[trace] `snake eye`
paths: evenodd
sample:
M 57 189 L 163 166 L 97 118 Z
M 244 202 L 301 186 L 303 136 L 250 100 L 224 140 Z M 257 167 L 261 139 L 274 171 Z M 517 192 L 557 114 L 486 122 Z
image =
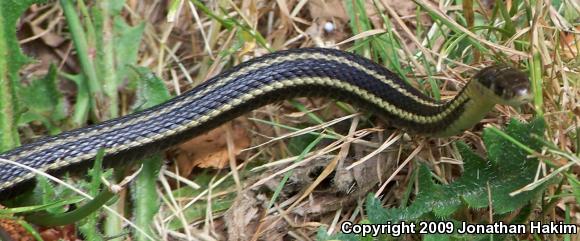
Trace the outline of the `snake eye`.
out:
M 518 106 L 527 102 L 531 99 L 531 92 L 529 79 L 524 73 L 514 68 L 504 65 L 494 65 L 481 70 L 476 77 L 483 86 L 488 88 L 498 99 L 500 103 L 514 106 Z

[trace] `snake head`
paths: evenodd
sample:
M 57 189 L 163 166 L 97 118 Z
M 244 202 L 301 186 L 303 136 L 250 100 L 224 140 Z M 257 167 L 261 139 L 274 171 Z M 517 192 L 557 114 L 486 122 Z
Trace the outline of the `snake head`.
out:
M 485 68 L 478 72 L 474 77 L 481 85 L 491 92 L 494 97 L 499 103 L 514 106 L 519 106 L 529 102 L 532 97 L 532 93 L 529 80 L 526 74 L 512 67 L 505 65 L 494 65 Z

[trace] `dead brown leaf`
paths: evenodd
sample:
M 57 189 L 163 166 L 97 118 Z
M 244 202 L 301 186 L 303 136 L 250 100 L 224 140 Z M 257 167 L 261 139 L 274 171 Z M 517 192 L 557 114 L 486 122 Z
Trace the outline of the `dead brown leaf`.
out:
M 343 168 L 369 154 L 368 148 L 354 143 L 351 147 L 352 151 L 352 156 L 346 158 L 344 164 L 318 186 L 309 198 L 290 210 L 288 210 L 290 202 L 294 202 L 314 180 L 316 180 L 324 169 L 337 156 L 331 155 L 324 155 L 317 158 L 307 165 L 296 167 L 287 181 L 274 207 L 288 211 L 281 217 L 280 212 L 264 209 L 270 198 L 261 196 L 259 189 L 249 189 L 240 194 L 229 210 L 224 214 L 224 219 L 228 233 L 228 240 L 285 240 L 289 231 L 298 229 L 305 234 L 316 231 L 319 226 L 319 222 L 314 220 L 328 220 L 334 218 L 336 211 L 345 207 L 350 207 L 363 198 L 371 190 L 390 175 L 396 162 L 397 152 L 380 153 L 349 170 Z M 274 192 L 280 184 L 282 177 L 280 176 L 265 183 L 266 187 Z M 285 167 L 278 166 L 254 179 L 259 181 Z M 391 196 L 396 195 L 396 189 L 390 189 L 384 196 Z M 406 177 L 407 173 L 400 173 L 395 180 Z
M 257 194 L 250 190 L 246 190 L 240 195 L 238 195 L 232 206 L 237 208 L 230 208 L 224 215 L 224 219 L 228 234 L 228 240 L 237 241 L 243 241 L 250 240 L 257 229 L 260 213 L 264 210 L 261 208 L 262 202 L 258 200 Z
M 226 139 L 226 130 L 225 126 L 221 126 L 203 135 L 199 136 L 184 143 L 178 146 L 175 165 L 177 165 L 180 175 L 185 176 L 189 175 L 194 167 L 207 168 L 214 168 L 221 169 L 228 166 L 228 151 Z M 231 135 L 234 141 L 234 148 L 233 152 L 236 156 L 244 149 L 250 146 L 251 140 L 247 131 L 247 123 L 237 120 L 236 120 L 231 123 L 233 132 Z

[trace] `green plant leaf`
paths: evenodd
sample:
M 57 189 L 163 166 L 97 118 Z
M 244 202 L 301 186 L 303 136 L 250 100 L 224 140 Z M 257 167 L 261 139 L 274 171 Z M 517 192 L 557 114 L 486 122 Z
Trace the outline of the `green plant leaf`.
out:
M 145 231 L 146 235 L 134 229 L 135 240 L 149 240 L 147 236 L 154 237 L 153 226 L 154 217 L 157 213 L 161 204 L 158 199 L 152 197 L 158 197 L 156 186 L 157 179 L 163 163 L 163 160 L 159 154 L 144 160 L 144 164 L 134 183 L 132 190 L 133 203 L 135 206 L 133 213 L 136 225 Z
M 147 240 L 154 235 L 152 224 L 155 214 L 159 211 L 160 201 L 156 198 L 151 198 L 158 196 L 156 188 L 156 180 L 163 163 L 161 155 L 157 154 L 144 160 L 142 170 L 137 177 L 132 189 L 132 196 L 135 206 L 133 210 L 136 225 L 147 232 L 143 233 L 136 231 L 134 232 L 135 240 Z M 162 103 L 171 98 L 171 96 L 163 81 L 152 73 L 149 69 L 142 67 L 134 67 L 135 72 L 139 75 L 138 81 L 137 98 L 134 108 L 135 110 L 151 107 Z
M 102 4 L 101 8 L 104 9 L 106 8 L 110 13 L 112 15 L 118 15 L 120 14 L 124 4 L 125 4 L 125 1 L 111 0 L 107 1 L 99 1 L 99 4 Z
M 64 120 L 66 118 L 64 98 L 58 89 L 57 70 L 55 66 L 51 65 L 48 73 L 41 79 L 33 80 L 28 86 L 24 86 L 19 89 L 19 98 L 21 103 L 26 107 L 26 111 L 20 119 L 18 124 L 25 124 L 35 120 L 41 121 L 49 130 L 51 134 L 56 134 L 61 131 L 55 124 L 60 121 Z
M 513 197 L 508 194 L 519 189 L 534 181 L 535 176 L 539 161 L 535 158 L 528 158 L 529 153 L 519 147 L 514 143 L 488 130 L 484 130 L 483 136 L 484 142 L 488 150 L 488 158 L 492 166 L 491 172 L 493 179 L 489 181 L 489 186 L 491 190 L 494 211 L 500 214 L 512 211 L 529 201 L 536 195 L 542 191 L 545 184 L 532 191 L 523 192 Z M 543 119 L 536 119 L 529 124 L 525 125 L 513 120 L 509 124 L 505 132 L 519 142 L 524 143 L 533 150 L 540 150 L 542 143 L 533 138 L 532 134 L 542 137 L 545 124 Z
M 514 196 L 510 196 L 511 193 L 534 181 L 535 173 L 538 163 L 538 159 L 526 157 L 528 153 L 511 141 L 491 131 L 484 131 L 484 142 L 488 150 L 488 160 L 483 159 L 470 150 L 465 144 L 459 143 L 458 146 L 464 160 L 465 165 L 464 174 L 454 182 L 448 185 L 442 185 L 434 183 L 429 169 L 424 165 L 419 168 L 419 192 L 414 202 L 408 207 L 399 208 L 383 209 L 378 201 L 371 194 L 366 202 L 370 220 L 374 223 L 383 223 L 387 221 L 398 222 L 404 220 L 418 220 L 428 214 L 443 218 L 448 218 L 462 206 L 473 208 L 482 208 L 489 207 L 490 199 L 493 207 L 494 214 L 498 215 L 512 211 L 525 205 L 545 189 L 545 185 L 541 185 L 533 190 L 520 193 Z M 539 150 L 542 144 L 531 136 L 542 136 L 544 128 L 544 119 L 537 119 L 528 124 L 523 124 L 516 121 L 511 121 L 505 132 L 515 140 L 521 143 L 525 143 L 534 150 Z M 487 194 L 491 192 L 491 198 Z
M 116 65 L 118 69 L 117 74 L 117 86 L 123 85 L 127 75 L 130 65 L 134 65 L 137 60 L 138 52 L 140 45 L 134 43 L 140 43 L 142 38 L 143 33 L 145 26 L 144 22 L 134 26 L 129 26 L 120 16 L 116 16 L 114 20 L 115 46 L 115 57 Z
M 77 89 L 77 93 L 75 97 L 75 102 L 73 114 L 72 119 L 73 125 L 79 127 L 84 124 L 88 117 L 90 106 L 90 95 L 86 79 L 82 74 L 73 75 L 71 74 L 61 74 L 66 78 L 70 80 L 76 84 Z
M 140 110 L 160 104 L 171 98 L 171 95 L 165 85 L 164 82 L 148 69 L 144 67 L 133 67 L 133 69 L 138 76 L 138 84 L 135 103 L 133 107 L 134 110 Z
M 580 182 L 576 177 L 570 176 L 568 177 L 568 181 L 572 187 L 572 191 L 575 198 L 576 199 L 576 203 L 580 203 Z
M 94 117 L 98 116 L 97 105 L 98 102 L 102 101 L 102 89 L 103 87 L 94 65 L 92 65 L 96 62 L 93 57 L 89 53 L 89 47 L 93 47 L 94 28 L 93 28 L 92 24 L 86 24 L 86 27 L 91 31 L 85 31 L 83 24 L 76 11 L 74 4 L 72 0 L 59 0 L 60 4 L 67 22 L 71 36 L 82 71 L 82 78 L 77 78 L 75 81 L 77 84 L 79 95 L 82 95 L 88 102 L 90 108 L 85 108 L 84 103 L 82 107 L 79 108 L 75 107 L 74 119 L 74 124 L 77 126 L 82 126 L 85 122 L 91 109 Z M 81 8 L 82 14 L 87 16 L 83 1 L 79 1 L 78 4 Z M 101 53 L 97 48 L 97 55 Z M 89 17 L 85 16 L 85 19 L 90 19 Z
M 20 83 L 19 73 L 18 72 L 22 65 L 26 64 L 30 60 L 22 52 L 19 46 L 16 34 L 16 23 L 23 12 L 32 4 L 42 2 L 39 0 L 2 0 L 0 3 L 0 152 L 14 147 L 19 144 L 19 136 L 16 128 L 19 110 L 16 96 Z

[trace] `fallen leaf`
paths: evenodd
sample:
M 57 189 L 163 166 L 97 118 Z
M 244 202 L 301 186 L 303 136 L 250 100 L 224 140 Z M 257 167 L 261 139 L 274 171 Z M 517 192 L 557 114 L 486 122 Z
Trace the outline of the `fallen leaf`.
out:
M 263 211 L 261 207 L 263 204 L 257 197 L 258 194 L 250 190 L 246 190 L 240 196 L 239 194 L 231 207 L 237 207 L 228 209 L 224 215 L 224 219 L 228 234 L 228 240 L 237 241 L 242 241 L 251 240 L 258 226 L 260 215 Z
M 227 134 L 225 126 L 223 125 L 212 130 L 207 133 L 192 139 L 178 146 L 177 153 L 175 158 L 177 167 L 181 176 L 188 176 L 195 167 L 206 168 L 214 168 L 221 169 L 228 166 L 228 149 L 226 139 Z M 247 131 L 247 123 L 237 120 L 225 124 L 231 124 L 233 132 L 231 135 L 233 137 L 234 149 L 233 151 L 236 156 L 244 149 L 250 146 L 251 141 Z

